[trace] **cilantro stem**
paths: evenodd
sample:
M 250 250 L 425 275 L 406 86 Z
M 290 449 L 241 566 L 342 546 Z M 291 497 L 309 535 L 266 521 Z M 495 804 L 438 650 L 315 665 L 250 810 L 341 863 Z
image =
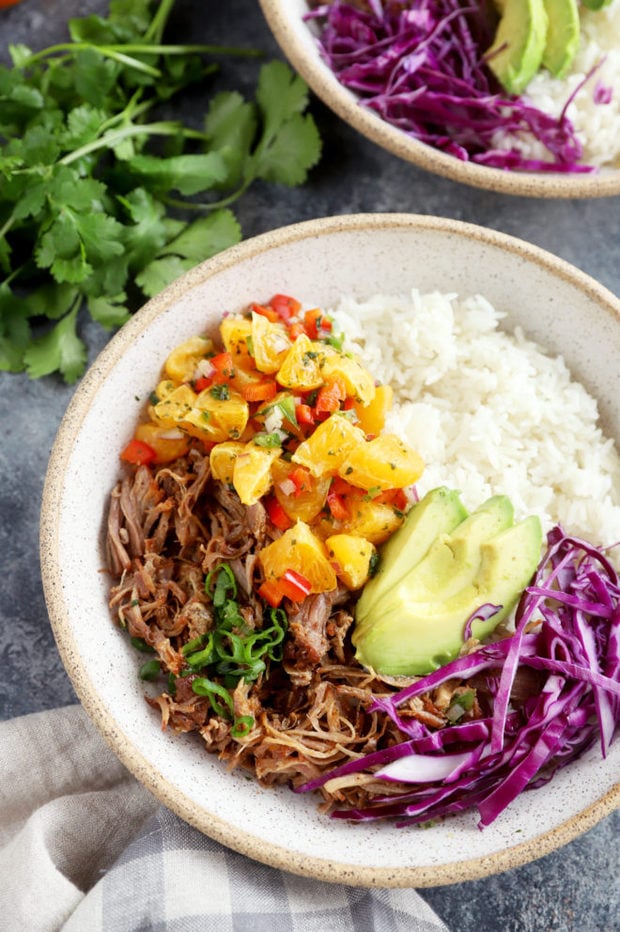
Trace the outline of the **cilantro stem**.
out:
M 196 130 L 191 130 L 179 123 L 171 121 L 162 121 L 149 124 L 133 124 L 105 134 L 97 139 L 78 148 L 60 159 L 57 164 L 68 165 L 93 152 L 103 148 L 110 148 L 125 139 L 136 136 L 155 135 L 172 136 L 181 133 L 185 138 L 206 139 L 206 134 Z
M 31 55 L 23 63 L 23 67 L 27 67 L 37 63 L 60 52 L 70 52 L 64 58 L 69 59 L 73 54 L 83 51 L 96 51 L 121 63 L 155 77 L 161 77 L 161 71 L 125 53 L 156 55 L 182 55 L 190 53 L 230 55 L 244 57 L 258 57 L 262 55 L 261 50 L 213 45 L 143 45 L 138 43 L 126 44 L 97 45 L 92 43 L 84 43 L 73 42 L 56 44 Z
M 162 0 L 148 27 L 144 37 L 148 41 L 155 41 L 160 42 L 175 0 Z
M 220 200 L 207 203 L 201 202 L 190 202 L 168 197 L 164 199 L 168 205 L 174 207 L 197 211 L 206 211 L 217 210 L 229 206 L 242 196 L 251 185 L 254 179 L 251 178 L 235 191 Z
M 14 209 L 8 217 L 0 230 L 0 239 L 1 241 L 10 230 L 12 226 L 15 219 L 16 209 Z
M 59 52 L 69 52 L 63 58 L 68 59 L 78 52 L 94 50 L 105 56 L 113 59 L 126 66 L 142 72 L 154 77 L 161 77 L 161 71 L 124 53 L 129 46 L 112 46 L 94 45 L 90 43 L 75 43 L 64 43 L 51 46 L 31 56 L 23 62 L 23 67 L 28 67 Z

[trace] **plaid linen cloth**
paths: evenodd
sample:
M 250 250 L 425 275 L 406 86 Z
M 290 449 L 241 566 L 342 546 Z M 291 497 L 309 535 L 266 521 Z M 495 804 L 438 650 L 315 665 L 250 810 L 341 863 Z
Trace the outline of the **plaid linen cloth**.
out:
M 414 889 L 364 889 L 320 882 L 268 867 L 232 851 L 187 825 L 145 791 L 112 754 L 78 705 L 0 722 L 0 928 L 5 932 L 148 932 L 326 932 L 447 932 L 447 928 Z

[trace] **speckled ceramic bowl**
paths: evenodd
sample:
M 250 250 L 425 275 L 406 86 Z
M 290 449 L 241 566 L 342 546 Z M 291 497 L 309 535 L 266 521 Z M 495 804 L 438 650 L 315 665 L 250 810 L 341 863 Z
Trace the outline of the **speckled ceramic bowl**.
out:
M 620 169 L 605 169 L 597 173 L 575 174 L 551 173 L 527 173 L 497 169 L 462 161 L 410 137 L 360 104 L 354 94 L 340 84 L 320 55 L 313 33 L 303 18 L 309 7 L 307 0 L 260 0 L 262 10 L 276 40 L 292 66 L 331 110 L 363 135 L 395 155 L 433 173 L 479 188 L 516 195 L 549 198 L 576 198 L 609 196 L 620 193 Z
M 508 316 L 507 326 L 521 325 L 529 336 L 564 354 L 574 373 L 599 400 L 605 431 L 620 440 L 620 409 L 617 403 L 617 361 L 620 356 L 620 302 L 601 286 L 560 260 L 518 240 L 456 221 L 408 215 L 356 215 L 301 223 L 245 242 L 196 267 L 147 304 L 111 341 L 83 379 L 63 420 L 51 457 L 44 495 L 41 544 L 45 593 L 56 639 L 65 665 L 85 709 L 119 758 L 162 802 L 205 833 L 258 860 L 305 875 L 354 885 L 415 886 L 446 884 L 487 875 L 532 860 L 571 840 L 614 809 L 620 802 L 620 741 L 604 762 L 596 750 L 560 772 L 551 784 L 521 797 L 492 826 L 480 832 L 472 812 L 420 832 L 383 825 L 337 823 L 318 813 L 315 799 L 295 795 L 286 789 L 264 790 L 241 773 L 230 773 L 191 736 L 177 737 L 161 731 L 157 714 L 144 703 L 136 654 L 112 622 L 107 606 L 108 579 L 104 569 L 103 528 L 108 495 L 119 473 L 118 451 L 129 437 L 169 350 L 228 310 L 239 309 L 276 291 L 293 294 L 304 302 L 330 307 L 344 293 L 359 297 L 411 288 L 483 294 Z

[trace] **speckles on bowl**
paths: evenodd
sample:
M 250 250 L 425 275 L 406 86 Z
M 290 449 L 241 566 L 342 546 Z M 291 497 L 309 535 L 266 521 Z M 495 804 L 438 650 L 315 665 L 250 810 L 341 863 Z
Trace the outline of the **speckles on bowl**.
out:
M 46 599 L 61 656 L 84 707 L 119 758 L 164 804 L 208 835 L 253 858 L 303 875 L 358 885 L 423 886 L 467 880 L 521 864 L 570 840 L 620 804 L 617 776 L 620 746 L 602 763 L 595 749 L 576 765 L 564 769 L 551 784 L 519 799 L 497 823 L 480 833 L 473 812 L 424 831 L 400 831 L 389 825 L 352 825 L 327 819 L 317 811 L 316 800 L 280 788 L 266 792 L 240 773 L 230 773 L 196 741 L 162 733 L 155 714 L 144 701 L 134 654 L 109 617 L 100 533 L 108 495 L 118 473 L 118 450 L 131 431 L 168 350 L 186 337 L 202 330 L 222 314 L 283 290 L 305 302 L 330 307 L 345 293 L 360 297 L 411 289 L 482 293 L 530 336 L 564 355 L 570 367 L 600 401 L 608 433 L 620 438 L 620 412 L 617 405 L 617 360 L 620 356 L 620 302 L 601 286 L 562 261 L 514 238 L 451 220 L 410 215 L 374 214 L 315 220 L 268 233 L 230 249 L 194 269 L 145 306 L 111 341 L 81 383 L 61 425 L 46 478 L 41 529 L 41 552 Z

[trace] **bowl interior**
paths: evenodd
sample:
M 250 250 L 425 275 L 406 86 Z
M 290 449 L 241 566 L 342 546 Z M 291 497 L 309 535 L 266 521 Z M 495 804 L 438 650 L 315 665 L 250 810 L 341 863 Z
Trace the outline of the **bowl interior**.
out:
M 48 469 L 42 519 L 42 556 L 45 590 L 54 631 L 66 668 L 86 709 L 121 760 L 163 802 L 202 831 L 259 860 L 307 875 L 354 884 L 427 885 L 456 882 L 510 867 L 546 853 L 590 826 L 619 804 L 620 741 L 604 762 L 596 749 L 537 792 L 525 794 L 494 824 L 480 833 L 473 813 L 463 815 L 419 834 L 388 826 L 334 822 L 316 812 L 316 799 L 297 796 L 285 789 L 265 791 L 239 773 L 231 773 L 204 751 L 198 739 L 161 733 L 156 714 L 144 702 L 136 655 L 109 617 L 103 536 L 107 497 L 118 475 L 118 451 L 129 437 L 168 352 L 183 339 L 205 329 L 225 311 L 234 311 L 283 291 L 311 304 L 331 307 L 343 293 L 362 298 L 377 293 L 401 293 L 412 287 L 469 294 L 480 292 L 507 315 L 506 326 L 522 325 L 527 335 L 564 355 L 573 372 L 599 400 L 605 430 L 619 441 L 620 415 L 615 396 L 620 342 L 620 304 L 609 292 L 563 262 L 511 238 L 457 222 L 403 215 L 368 215 L 307 222 L 247 241 L 194 269 L 143 308 L 112 340 L 79 386 L 60 429 Z
M 320 55 L 313 33 L 303 17 L 310 7 L 306 0 L 260 0 L 263 13 L 276 40 L 292 66 L 306 81 L 319 98 L 340 117 L 363 135 L 392 153 L 431 172 L 475 187 L 522 196 L 560 198 L 609 196 L 620 193 L 620 169 L 606 168 L 600 172 L 571 174 L 550 172 L 538 173 L 519 172 L 494 168 L 463 161 L 439 151 L 409 136 L 399 129 L 387 123 L 374 113 L 360 105 L 355 95 L 340 84 Z

